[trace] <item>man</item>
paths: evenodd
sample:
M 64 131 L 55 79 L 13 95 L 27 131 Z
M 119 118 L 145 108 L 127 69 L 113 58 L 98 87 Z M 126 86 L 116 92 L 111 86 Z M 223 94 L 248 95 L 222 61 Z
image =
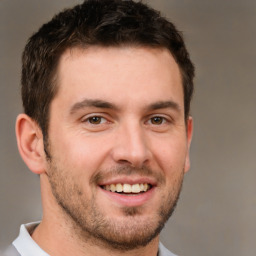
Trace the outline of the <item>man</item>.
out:
M 9 249 L 9 254 L 20 255 L 99 255 L 173 255 L 159 241 L 159 234 L 175 207 L 181 188 L 184 174 L 189 168 L 189 150 L 192 134 L 192 119 L 189 114 L 190 102 L 193 91 L 194 69 L 181 36 L 174 26 L 157 12 L 143 4 L 131 1 L 113 0 L 88 0 L 82 4 L 64 11 L 56 16 L 31 37 L 25 48 L 23 55 L 22 80 L 22 96 L 25 113 L 17 117 L 16 132 L 19 152 L 30 170 L 40 176 L 43 210 L 42 222 L 21 225 L 20 234 Z

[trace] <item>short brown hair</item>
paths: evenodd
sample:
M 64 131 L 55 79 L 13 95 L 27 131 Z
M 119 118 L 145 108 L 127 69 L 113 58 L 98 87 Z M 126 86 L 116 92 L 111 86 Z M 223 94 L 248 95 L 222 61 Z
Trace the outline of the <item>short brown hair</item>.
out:
M 60 56 L 67 49 L 73 47 L 88 47 L 94 45 L 106 47 L 111 46 L 119 47 L 123 45 L 127 45 L 144 46 L 158 48 L 167 48 L 171 53 L 175 59 L 181 71 L 183 82 L 185 118 L 189 116 L 191 98 L 193 93 L 193 89 L 194 67 L 185 46 L 181 33 L 177 31 L 174 25 L 162 16 L 156 11 L 141 2 L 135 2 L 131 0 L 88 0 L 81 4 L 66 10 L 53 17 L 51 21 L 43 25 L 29 40 L 23 53 L 22 62 L 22 98 L 25 113 L 37 122 L 42 130 L 44 137 L 47 137 L 47 133 L 49 120 L 49 107 L 52 100 L 56 94 L 58 89 L 54 78 L 56 74 L 56 70 Z

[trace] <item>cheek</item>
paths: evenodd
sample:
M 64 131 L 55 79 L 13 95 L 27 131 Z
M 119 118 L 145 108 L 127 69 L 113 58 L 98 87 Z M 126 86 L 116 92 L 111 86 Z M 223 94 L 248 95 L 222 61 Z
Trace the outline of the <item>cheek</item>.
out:
M 153 154 L 158 165 L 166 174 L 167 175 L 175 175 L 175 173 L 180 174 L 178 173 L 183 172 L 186 156 L 187 153 L 186 140 L 182 139 L 177 139 L 177 137 L 172 137 L 174 138 L 166 138 L 166 139 L 159 142 L 155 142 L 155 145 Z
M 60 136 L 60 134 L 55 137 L 54 141 L 50 144 L 53 145 L 52 149 L 54 156 L 58 158 L 58 162 L 62 163 L 63 167 L 71 169 L 73 173 L 78 175 L 89 176 L 91 175 L 100 168 L 106 156 L 107 148 L 107 144 L 102 142 L 102 139 L 93 138 L 79 134 L 74 134 L 70 136 L 64 135 Z

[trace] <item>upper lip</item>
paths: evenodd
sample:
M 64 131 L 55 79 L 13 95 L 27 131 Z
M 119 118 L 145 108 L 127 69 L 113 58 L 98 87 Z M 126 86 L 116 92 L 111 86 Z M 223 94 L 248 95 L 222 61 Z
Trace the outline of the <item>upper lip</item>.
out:
M 115 184 L 132 184 L 130 185 L 137 184 L 150 184 L 152 186 L 156 186 L 156 184 L 157 184 L 155 179 L 150 177 L 136 177 L 128 176 L 130 177 L 124 176 L 126 177 L 115 177 L 104 181 L 104 180 L 97 185 L 101 186 Z

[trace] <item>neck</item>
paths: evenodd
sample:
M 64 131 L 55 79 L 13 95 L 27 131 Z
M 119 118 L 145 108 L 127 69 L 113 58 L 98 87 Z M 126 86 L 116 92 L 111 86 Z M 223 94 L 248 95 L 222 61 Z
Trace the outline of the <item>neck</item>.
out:
M 154 239 L 148 244 L 145 246 L 130 250 L 125 250 L 125 251 L 114 248 L 100 240 L 93 239 L 87 234 L 81 233 L 76 225 L 57 203 L 51 191 L 47 176 L 43 173 L 40 178 L 41 182 L 43 211 L 43 217 L 41 222 L 32 235 L 33 240 L 49 255 L 60 256 L 72 255 L 83 256 L 91 256 L 95 255 L 100 256 L 107 255 L 116 256 L 121 254 L 125 256 L 133 255 L 134 256 L 145 255 L 152 256 L 156 256 L 158 251 L 159 236 Z

